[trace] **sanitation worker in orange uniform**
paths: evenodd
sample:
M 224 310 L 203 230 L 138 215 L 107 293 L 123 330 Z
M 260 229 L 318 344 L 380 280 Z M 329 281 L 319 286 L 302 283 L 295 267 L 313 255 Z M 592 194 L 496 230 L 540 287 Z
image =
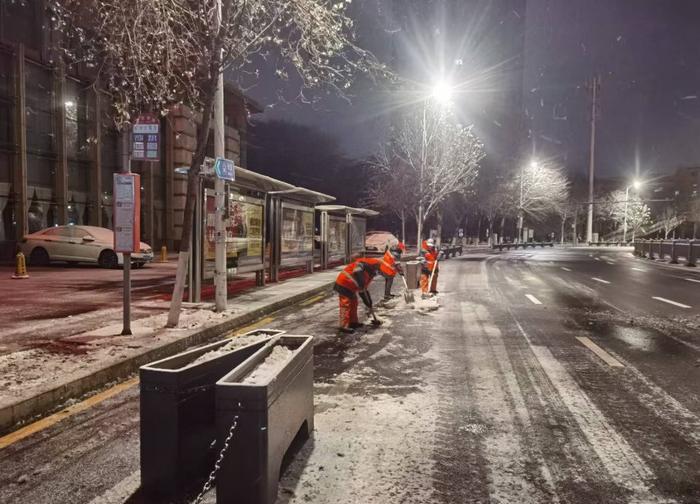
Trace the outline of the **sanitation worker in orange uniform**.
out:
M 400 262 L 402 254 L 406 249 L 405 245 L 401 242 L 399 242 L 388 249 L 383 256 L 383 261 L 397 273 L 403 276 L 404 274 Z M 391 292 L 393 281 L 395 275 L 389 276 L 385 276 L 385 289 L 384 300 L 389 300 L 395 296 Z
M 429 239 L 422 242 L 419 260 L 421 264 L 421 270 L 420 285 L 423 296 L 427 296 L 429 294 L 437 294 L 437 284 L 439 269 L 437 264 L 439 253 L 436 247 L 433 239 Z M 429 285 L 430 281 L 430 277 L 433 271 L 435 271 L 431 285 Z
M 371 309 L 373 305 L 371 297 L 367 289 L 376 275 L 380 273 L 384 276 L 394 276 L 397 272 L 378 258 L 360 258 L 345 267 L 337 277 L 334 289 L 339 295 L 339 319 L 341 332 L 352 333 L 357 328 L 364 325 L 358 321 L 358 294 L 366 306 Z

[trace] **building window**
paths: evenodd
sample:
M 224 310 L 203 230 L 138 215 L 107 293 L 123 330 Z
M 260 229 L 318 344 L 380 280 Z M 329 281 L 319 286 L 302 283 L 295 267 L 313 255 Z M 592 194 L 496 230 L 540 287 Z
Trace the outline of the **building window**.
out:
M 21 43 L 31 50 L 39 51 L 41 47 L 42 30 L 41 23 L 41 2 L 34 0 L 11 0 L 7 1 L 3 0 L 0 4 L 0 33 L 4 41 L 12 43 Z
M 27 178 L 28 184 L 50 188 L 54 188 L 55 176 L 56 148 L 55 133 L 55 121 L 53 109 L 55 95 L 53 87 L 53 73 L 49 69 L 28 61 L 25 67 L 26 71 L 25 79 L 26 101 L 27 166 Z

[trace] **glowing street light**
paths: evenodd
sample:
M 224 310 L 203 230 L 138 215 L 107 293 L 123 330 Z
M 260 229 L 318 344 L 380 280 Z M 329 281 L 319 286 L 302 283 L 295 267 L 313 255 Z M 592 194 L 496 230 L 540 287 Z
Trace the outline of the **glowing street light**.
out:
M 438 102 L 442 104 L 447 104 L 451 101 L 453 94 L 453 90 L 452 85 L 445 81 L 439 81 L 432 87 L 431 97 Z

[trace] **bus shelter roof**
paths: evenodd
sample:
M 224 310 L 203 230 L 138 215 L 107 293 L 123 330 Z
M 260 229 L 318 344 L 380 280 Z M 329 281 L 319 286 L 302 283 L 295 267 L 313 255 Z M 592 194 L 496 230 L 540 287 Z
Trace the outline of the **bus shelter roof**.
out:
M 370 209 L 358 208 L 341 205 L 317 205 L 316 208 L 317 210 L 337 213 L 342 213 L 367 217 L 371 217 L 379 215 L 379 212 Z

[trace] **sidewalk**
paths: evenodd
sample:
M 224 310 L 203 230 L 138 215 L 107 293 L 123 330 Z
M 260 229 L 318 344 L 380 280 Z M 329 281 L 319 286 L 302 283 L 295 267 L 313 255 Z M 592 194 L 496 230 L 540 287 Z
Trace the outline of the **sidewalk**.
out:
M 0 347 L 4 352 L 0 358 L 0 434 L 20 423 L 53 410 L 67 402 L 136 371 L 141 365 L 181 351 L 187 348 L 221 336 L 227 332 L 253 322 L 272 312 L 329 290 L 332 286 L 337 274 L 337 268 L 291 279 L 252 290 L 229 299 L 229 309 L 222 313 L 213 312 L 211 304 L 184 304 L 178 329 L 164 329 L 169 302 L 160 300 L 146 300 L 136 303 L 135 310 L 142 317 L 132 322 L 133 336 L 121 336 L 121 308 L 112 306 L 80 315 L 51 319 L 26 320 L 0 336 Z M 65 334 L 67 329 L 69 334 L 56 338 L 56 332 Z

